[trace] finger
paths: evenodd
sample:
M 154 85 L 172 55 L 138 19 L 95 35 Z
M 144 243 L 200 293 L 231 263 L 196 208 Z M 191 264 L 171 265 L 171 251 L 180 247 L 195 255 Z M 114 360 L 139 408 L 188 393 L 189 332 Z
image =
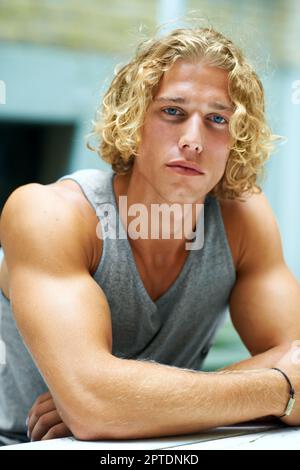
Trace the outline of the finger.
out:
M 41 440 L 42 437 L 47 434 L 49 430 L 58 424 L 62 423 L 61 419 L 56 410 L 54 410 L 42 415 L 38 420 L 33 429 L 31 433 L 31 441 L 36 441 Z
M 52 397 L 49 391 L 48 391 L 38 397 L 33 404 L 28 413 L 29 418 L 32 413 L 32 411 L 36 405 L 40 404 L 48 400 Z
M 36 400 L 37 403 L 45 401 L 52 397 L 50 392 L 48 391 L 38 396 L 38 398 Z
M 61 423 L 56 425 L 50 429 L 49 430 L 41 439 L 41 440 L 45 440 L 59 438 L 71 436 L 73 435 L 72 433 L 62 421 Z
M 52 398 L 46 401 L 34 406 L 32 410 L 32 412 L 28 420 L 28 437 L 31 437 L 31 432 L 32 434 L 33 429 L 40 418 L 42 416 L 47 413 L 56 409 L 53 401 Z

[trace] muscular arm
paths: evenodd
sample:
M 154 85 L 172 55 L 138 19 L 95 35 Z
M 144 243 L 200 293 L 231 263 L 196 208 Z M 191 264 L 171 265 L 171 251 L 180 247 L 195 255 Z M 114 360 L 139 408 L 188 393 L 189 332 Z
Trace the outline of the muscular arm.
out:
M 246 203 L 230 203 L 231 207 L 228 207 L 238 220 L 240 232 L 245 233 L 242 237 L 241 252 L 237 281 L 232 293 L 230 301 L 230 311 L 233 324 L 252 355 L 252 357 L 225 367 L 221 370 L 248 370 L 260 368 L 270 368 L 275 366 L 285 353 L 290 350 L 292 344 L 300 340 L 300 284 L 287 267 L 283 257 L 280 236 L 276 221 L 268 202 L 263 194 L 259 194 Z
M 115 368 L 111 368 L 111 381 L 115 383 L 110 389 L 113 394 L 107 409 L 111 419 L 112 430 L 109 434 L 110 438 L 124 438 L 128 439 L 143 438 L 199 432 L 213 427 L 227 425 L 251 420 L 265 416 L 282 414 L 286 404 L 288 395 L 288 390 L 281 378 L 276 376 L 275 371 L 262 369 L 251 371 L 205 373 L 196 371 L 190 371 L 162 365 L 129 360 L 122 360 L 122 364 L 115 364 Z M 97 431 L 95 422 L 86 438 L 91 439 L 97 439 Z
M 292 342 L 300 339 L 300 285 L 298 281 L 289 270 L 284 260 L 280 236 L 275 217 L 264 194 L 252 196 L 246 203 L 232 203 L 231 211 L 235 211 L 243 234 L 237 276 L 237 282 L 233 289 L 230 300 L 230 310 L 232 321 L 242 340 L 253 357 L 232 365 L 225 369 L 232 369 L 266 367 L 272 367 L 290 347 Z
M 115 358 L 111 353 L 112 336 L 109 306 L 103 292 L 89 275 L 87 256 L 83 247 L 86 243 L 83 232 L 73 229 L 83 225 L 78 215 L 45 188 L 36 186 L 19 190 L 11 199 L 2 216 L 0 229 L 10 276 L 10 295 L 15 316 L 22 335 L 47 383 L 61 417 L 75 436 L 81 439 L 132 438 L 172 435 L 195 432 L 216 426 L 241 422 L 272 414 L 279 415 L 283 413 L 288 395 L 287 385 L 276 371 L 264 370 L 207 373 L 185 370 L 154 363 Z
M 279 233 L 272 213 L 264 196 L 260 195 L 243 207 L 244 212 L 239 214 L 239 222 L 244 224 L 248 237 L 244 239 L 238 274 L 238 280 L 230 300 L 232 318 L 237 329 L 253 357 L 230 366 L 222 373 L 196 373 L 193 379 L 191 373 L 186 371 L 186 378 L 178 371 L 165 370 L 163 383 L 159 384 L 162 377 L 158 369 L 149 369 L 148 375 L 142 368 L 140 374 L 154 387 L 149 387 L 149 400 L 145 401 L 146 405 L 145 418 L 140 421 L 140 429 L 128 435 L 135 437 L 158 435 L 154 424 L 148 425 L 150 417 L 160 415 L 161 419 L 157 425 L 161 433 L 178 433 L 196 431 L 208 427 L 255 419 L 277 413 L 270 409 L 275 406 L 279 398 L 277 385 L 271 383 L 270 368 L 276 366 L 285 353 L 290 349 L 293 342 L 300 337 L 300 325 L 299 321 L 300 299 L 299 284 L 286 267 L 283 258 Z M 134 373 L 138 371 L 133 361 L 127 363 L 123 373 L 131 373 L 138 391 L 130 390 L 130 397 L 135 396 L 136 400 L 127 399 L 129 410 L 137 413 L 139 392 L 141 397 L 145 398 L 146 390 L 140 391 Z M 286 362 L 286 371 L 295 384 L 299 385 L 299 366 Z M 293 419 L 283 419 L 287 423 L 300 424 L 298 404 L 298 411 L 293 413 Z M 281 384 L 285 386 L 284 408 L 287 402 L 288 384 Z M 265 399 L 265 407 L 263 412 L 258 409 Z M 173 412 L 172 419 L 165 419 Z M 182 380 L 181 386 L 177 379 Z
M 18 188 L 7 201 L 2 212 L 0 227 L 0 235 L 4 250 L 9 276 L 9 292 L 12 309 L 20 332 L 46 382 L 61 416 L 75 435 L 82 422 L 89 399 L 85 392 L 89 382 L 97 378 L 99 391 L 111 357 L 111 332 L 110 311 L 104 293 L 89 274 L 88 232 L 85 228 L 85 221 L 78 211 L 74 211 L 74 206 L 49 188 L 34 184 Z M 102 404 L 100 393 L 97 406 L 100 411 Z

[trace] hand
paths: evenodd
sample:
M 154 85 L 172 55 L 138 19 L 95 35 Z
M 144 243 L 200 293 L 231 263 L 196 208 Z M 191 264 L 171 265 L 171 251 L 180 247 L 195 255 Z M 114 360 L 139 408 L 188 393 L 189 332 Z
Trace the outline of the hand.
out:
M 296 401 L 290 415 L 282 418 L 281 419 L 284 423 L 293 426 L 300 426 L 300 340 L 293 342 L 290 348 L 277 363 L 275 363 L 274 367 L 277 367 L 287 374 L 292 384 L 295 391 L 295 395 Z M 281 380 L 286 380 L 283 376 Z M 288 402 L 288 396 L 287 399 Z
M 71 436 L 72 434 L 62 420 L 57 410 L 51 395 L 50 392 L 46 392 L 38 397 L 34 403 L 28 414 L 27 422 L 28 431 L 27 436 L 33 441 L 52 439 L 57 438 Z

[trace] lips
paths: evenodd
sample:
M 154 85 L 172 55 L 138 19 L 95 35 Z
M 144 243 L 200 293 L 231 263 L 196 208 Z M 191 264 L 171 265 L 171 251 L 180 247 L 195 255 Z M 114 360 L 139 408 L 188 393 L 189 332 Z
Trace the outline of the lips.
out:
M 167 166 L 172 167 L 178 167 L 192 170 L 198 173 L 199 174 L 204 174 L 204 171 L 200 169 L 200 167 L 196 164 L 192 162 L 183 161 L 179 160 L 174 160 L 167 163 Z

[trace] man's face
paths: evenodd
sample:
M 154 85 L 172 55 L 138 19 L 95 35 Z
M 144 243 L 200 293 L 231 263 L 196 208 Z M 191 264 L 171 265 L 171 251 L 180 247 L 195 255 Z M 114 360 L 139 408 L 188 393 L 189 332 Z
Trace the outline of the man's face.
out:
M 203 203 L 205 195 L 220 181 L 224 173 L 230 150 L 229 118 L 232 114 L 232 109 L 221 109 L 233 107 L 228 93 L 228 72 L 219 68 L 206 65 L 200 62 L 195 63 L 178 60 L 164 75 L 159 84 L 156 94 L 147 111 L 134 168 L 161 198 L 170 203 Z M 191 175 L 179 173 L 178 169 L 167 167 L 168 162 L 179 160 L 197 165 L 204 173 L 195 173 Z

